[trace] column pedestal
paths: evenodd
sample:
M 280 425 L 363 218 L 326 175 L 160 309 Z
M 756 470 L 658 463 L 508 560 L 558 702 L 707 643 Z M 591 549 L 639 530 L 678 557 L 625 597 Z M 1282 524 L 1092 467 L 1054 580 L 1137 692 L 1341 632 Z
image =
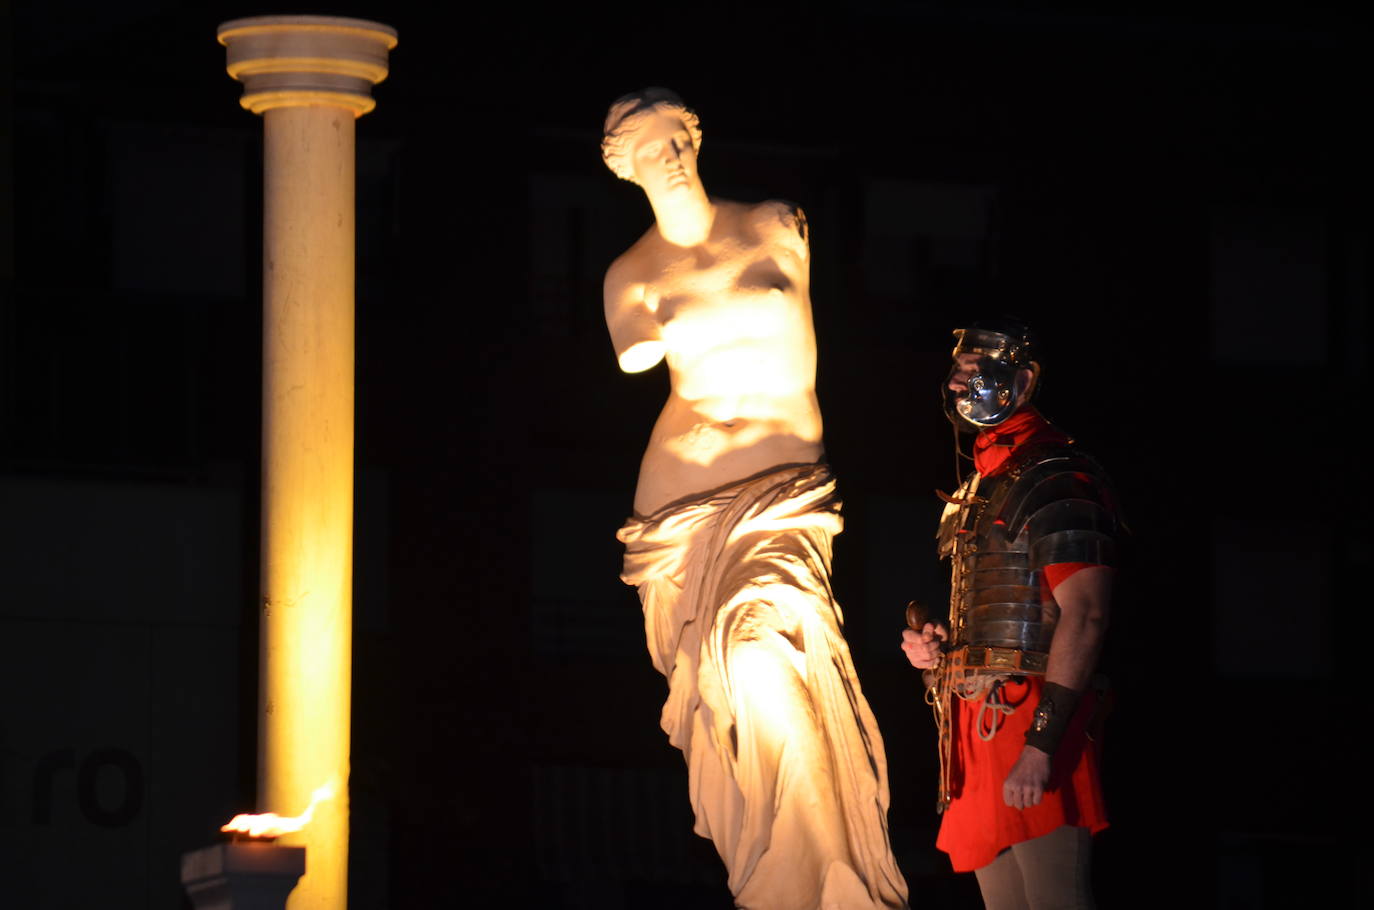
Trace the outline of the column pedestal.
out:
M 290 893 L 305 870 L 305 848 L 262 843 L 219 844 L 182 855 L 181 880 L 196 910 L 283 910 Z
M 364 20 L 311 16 L 273 16 L 231 21 L 219 27 L 218 40 L 226 46 L 228 73 L 245 84 L 241 105 L 264 118 L 263 391 L 258 811 L 301 812 L 317 788 L 331 785 L 336 795 L 316 805 L 310 824 L 282 841 L 310 846 L 311 866 L 291 897 L 291 910 L 343 910 L 347 906 L 351 657 L 352 499 L 353 495 L 355 119 L 375 107 L 370 88 L 387 76 L 388 52 L 397 42 L 393 28 Z

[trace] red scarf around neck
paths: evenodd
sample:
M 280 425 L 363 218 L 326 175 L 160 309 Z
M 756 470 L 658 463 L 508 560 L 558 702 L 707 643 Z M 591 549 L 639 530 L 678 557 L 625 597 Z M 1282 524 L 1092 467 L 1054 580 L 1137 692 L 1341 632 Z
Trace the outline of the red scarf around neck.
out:
M 1025 406 L 1000 425 L 981 431 L 974 444 L 974 457 L 975 469 L 984 477 L 992 476 L 1004 469 L 1012 455 L 1021 447 L 1029 443 L 1051 443 L 1062 444 L 1070 441 L 1070 437 L 1055 428 L 1033 407 Z

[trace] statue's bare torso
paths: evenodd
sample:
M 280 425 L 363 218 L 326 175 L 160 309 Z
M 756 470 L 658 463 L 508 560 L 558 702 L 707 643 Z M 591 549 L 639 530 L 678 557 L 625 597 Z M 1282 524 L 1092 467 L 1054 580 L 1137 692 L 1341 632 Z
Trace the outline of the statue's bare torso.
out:
M 814 391 L 816 355 L 809 296 L 809 251 L 805 220 L 799 209 L 775 200 L 753 205 L 713 199 L 709 236 L 696 246 L 680 246 L 666 240 L 656 224 L 609 267 L 605 285 L 606 318 L 622 368 L 638 372 L 666 358 L 672 383 L 669 398 L 654 427 L 642 464 L 634 504 L 636 512 L 646 516 L 674 501 L 726 485 L 781 464 L 815 462 L 822 454 L 822 422 Z
M 620 368 L 637 373 L 666 359 L 672 388 L 643 455 L 632 517 L 616 536 L 627 545 L 622 579 L 638 588 L 649 651 L 670 685 L 661 725 L 686 759 L 697 832 L 712 838 L 729 872 L 731 889 L 740 907 L 905 908 L 905 885 L 892 857 L 886 833 L 886 766 L 876 722 L 859 689 L 829 582 L 830 542 L 840 525 L 834 481 L 821 459 L 822 422 L 815 395 L 816 350 L 809 296 L 809 249 L 805 219 L 797 208 L 778 201 L 748 204 L 709 198 L 696 168 L 701 136 L 697 115 L 667 89 L 651 88 L 619 98 L 608 111 L 601 152 L 610 170 L 642 188 L 654 213 L 654 225 L 609 268 L 605 283 L 605 316 Z

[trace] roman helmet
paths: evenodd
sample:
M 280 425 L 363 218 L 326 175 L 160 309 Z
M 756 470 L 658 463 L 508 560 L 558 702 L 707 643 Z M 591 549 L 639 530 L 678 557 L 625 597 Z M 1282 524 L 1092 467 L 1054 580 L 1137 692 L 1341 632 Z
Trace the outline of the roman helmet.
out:
M 1011 317 L 991 320 L 981 320 L 954 330 L 955 346 L 951 355 L 957 361 L 946 379 L 943 392 L 945 414 L 959 430 L 974 432 L 1001 424 L 1030 399 L 1022 397 L 1029 386 L 1033 396 L 1039 372 L 1034 332 L 1024 323 Z M 966 377 L 966 389 L 958 392 L 949 388 L 949 382 L 961 370 L 957 360 L 961 354 L 977 354 L 976 370 Z

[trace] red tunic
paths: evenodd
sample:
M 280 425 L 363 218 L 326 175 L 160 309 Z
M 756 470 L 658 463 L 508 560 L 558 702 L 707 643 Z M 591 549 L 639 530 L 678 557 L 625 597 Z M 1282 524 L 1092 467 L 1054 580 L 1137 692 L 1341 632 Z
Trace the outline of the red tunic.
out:
M 1020 811 L 1005 805 L 1002 785 L 1025 745 L 1024 737 L 1043 687 L 1043 678 L 1030 676 L 1019 682 L 1006 682 L 1001 690 L 1014 712 L 998 715 L 998 729 L 990 742 L 981 739 L 977 728 L 983 700 L 967 701 L 956 698 L 951 715 L 952 758 L 950 776 L 952 801 L 943 816 L 936 847 L 948 853 L 955 872 L 973 871 L 991 862 L 1005 847 L 1049 833 L 1064 825 L 1088 827 L 1094 834 L 1108 826 L 1100 779 L 1100 742 L 1087 739 L 1085 726 L 1093 716 L 1097 701 L 1095 692 L 1085 692 L 1053 759 L 1050 781 L 1040 804 Z M 998 473 L 1016 447 L 1031 441 L 1067 441 L 1066 437 L 1029 407 L 1006 421 L 996 433 L 983 432 L 975 445 L 975 465 L 984 476 Z M 1089 563 L 1064 563 L 1045 567 L 1045 584 L 1052 589 Z
M 1043 686 L 1043 678 L 1031 677 L 1019 683 L 1009 682 L 1002 687 L 1008 703 L 1016 707 L 1011 715 L 1001 715 L 999 728 L 991 741 L 982 742 L 976 729 L 982 701 L 957 700 L 952 715 L 951 805 L 945 810 L 936 846 L 948 854 L 955 872 L 971 871 L 992 862 L 1004 848 L 1046 834 L 1064 825 L 1088 827 L 1094 834 L 1108 826 L 1100 782 L 1100 743 L 1086 738 L 1084 727 L 1096 705 L 1096 693 L 1086 692 L 1053 758 L 1050 781 L 1040 804 L 1020 811 L 1007 806 L 1003 798 L 1003 782 L 1025 745 L 1024 737 Z

